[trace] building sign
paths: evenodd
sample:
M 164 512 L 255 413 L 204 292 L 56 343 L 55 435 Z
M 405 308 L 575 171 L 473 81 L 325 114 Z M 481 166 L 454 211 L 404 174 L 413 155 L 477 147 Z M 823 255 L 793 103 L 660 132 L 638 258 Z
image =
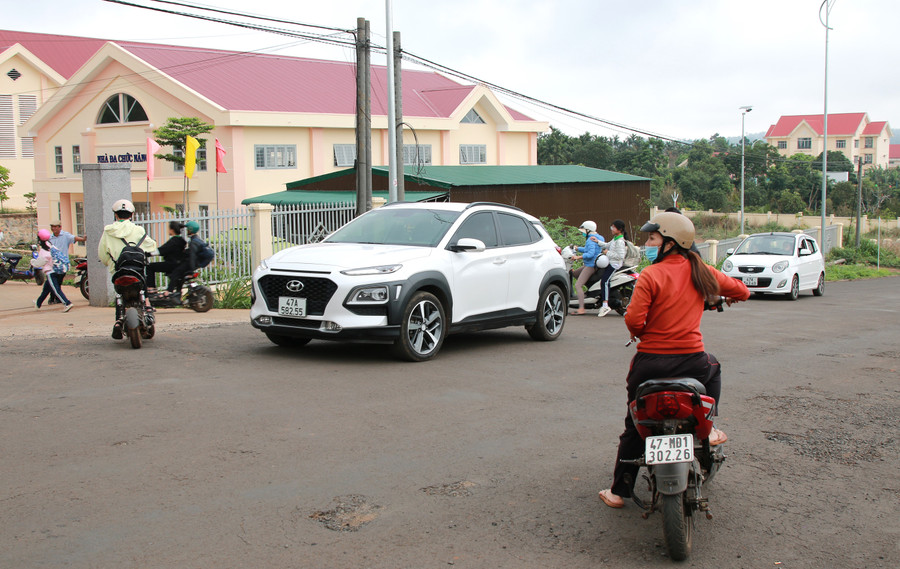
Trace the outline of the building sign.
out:
M 147 155 L 144 153 L 134 153 L 112 154 L 108 154 L 97 155 L 97 164 L 122 163 L 145 163 L 147 159 Z

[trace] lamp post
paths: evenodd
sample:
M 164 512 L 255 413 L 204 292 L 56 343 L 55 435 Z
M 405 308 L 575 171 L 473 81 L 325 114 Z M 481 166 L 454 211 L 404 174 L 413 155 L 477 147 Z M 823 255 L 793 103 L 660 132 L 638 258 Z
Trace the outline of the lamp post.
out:
M 745 199 L 744 183 L 745 160 L 745 139 L 744 135 L 745 115 L 752 110 L 752 106 L 743 106 L 739 108 L 742 112 L 741 151 L 742 149 L 741 158 L 741 204 L 740 214 L 741 234 L 743 235 L 745 231 L 744 211 Z
M 825 28 L 825 59 L 824 84 L 823 136 L 821 202 L 821 221 L 820 240 L 819 247 L 824 252 L 828 250 L 825 247 L 826 209 L 827 178 L 828 124 L 828 117 L 827 113 L 828 105 L 828 52 L 829 32 L 831 29 L 829 26 L 829 20 L 830 12 L 833 7 L 836 0 L 824 0 L 820 6 L 819 15 L 820 22 Z M 822 13 L 823 7 L 825 10 L 825 20 L 822 22 Z

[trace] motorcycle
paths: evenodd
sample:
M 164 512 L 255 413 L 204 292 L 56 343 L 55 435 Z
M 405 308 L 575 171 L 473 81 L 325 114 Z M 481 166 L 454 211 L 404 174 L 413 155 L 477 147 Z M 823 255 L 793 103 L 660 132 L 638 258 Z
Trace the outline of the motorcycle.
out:
M 116 324 L 123 336 L 127 336 L 133 349 L 141 348 L 142 340 L 154 338 L 155 332 L 155 320 L 152 310 L 147 310 L 145 303 L 145 276 L 142 270 L 126 266 L 116 270 L 112 276 L 116 298 Z M 114 335 L 116 339 L 121 338 Z
M 0 284 L 4 284 L 8 280 L 27 280 L 34 278 L 37 285 L 42 287 L 46 279 L 46 275 L 37 263 L 39 258 L 37 245 L 31 245 L 32 254 L 31 255 L 30 268 L 26 269 L 20 269 L 16 267 L 22 259 L 23 255 L 15 253 L 0 252 Z
M 634 493 L 631 498 L 644 512 L 642 516 L 646 520 L 652 512 L 661 511 L 664 539 L 668 554 L 673 560 L 681 561 L 690 556 L 695 513 L 704 512 L 706 519 L 712 519 L 708 499 L 703 493 L 704 486 L 711 481 L 725 460 L 724 443 L 712 447 L 709 442 L 716 406 L 715 400 L 707 395 L 703 384 L 695 378 L 682 377 L 650 380 L 638 385 L 635 399 L 629 405 L 629 412 L 638 432 L 645 442 L 645 453 L 640 459 L 621 462 L 647 468 L 644 478 L 648 483 L 651 500 L 647 505 Z M 718 304 L 705 306 L 707 310 L 722 310 L 722 298 Z
M 165 296 L 158 294 L 150 295 L 149 299 L 152 306 L 160 308 L 188 307 L 197 312 L 207 312 L 213 307 L 214 301 L 214 295 L 212 291 L 208 286 L 204 285 L 199 282 L 199 271 L 195 271 L 186 276 L 183 285 L 181 294 L 172 294 Z
M 641 259 L 634 259 L 626 258 L 625 263 L 610 276 L 608 305 L 620 315 L 624 315 L 630 302 L 635 283 L 640 274 L 635 271 Z M 601 277 L 602 271 L 597 269 L 586 282 L 587 290 L 585 294 L 585 308 L 589 309 L 599 307 L 601 303 L 602 289 Z M 575 245 L 569 245 L 561 250 L 561 254 L 566 264 L 567 269 L 570 273 L 575 253 Z M 569 307 L 578 308 L 578 301 L 570 297 Z
M 74 260 L 75 264 L 76 276 L 72 285 L 79 289 L 82 295 L 85 299 L 89 300 L 89 288 L 87 270 L 87 258 L 77 258 Z

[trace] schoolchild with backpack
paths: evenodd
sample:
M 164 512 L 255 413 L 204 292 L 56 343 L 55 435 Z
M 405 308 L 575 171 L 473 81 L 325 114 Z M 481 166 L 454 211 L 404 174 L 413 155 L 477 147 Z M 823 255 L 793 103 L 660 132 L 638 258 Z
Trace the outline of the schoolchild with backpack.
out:
M 98 255 L 101 262 L 108 267 L 110 275 L 120 268 L 126 266 L 141 273 L 146 278 L 146 254 L 157 249 L 157 243 L 149 236 L 143 228 L 133 223 L 131 218 L 135 210 L 134 206 L 130 201 L 122 199 L 115 202 L 112 209 L 116 219 L 114 223 L 105 226 L 98 245 Z M 113 338 L 120 339 L 122 335 L 117 316 L 117 321 L 113 331 Z
M 38 260 L 44 262 L 38 269 L 44 271 L 46 279 L 41 293 L 34 303 L 36 309 L 40 309 L 45 299 L 52 294 L 64 305 L 63 312 L 68 312 L 73 306 L 62 291 L 63 278 L 69 269 L 69 261 L 68 254 L 54 247 L 50 241 L 51 235 L 50 230 L 42 229 L 37 232 L 39 245 Z

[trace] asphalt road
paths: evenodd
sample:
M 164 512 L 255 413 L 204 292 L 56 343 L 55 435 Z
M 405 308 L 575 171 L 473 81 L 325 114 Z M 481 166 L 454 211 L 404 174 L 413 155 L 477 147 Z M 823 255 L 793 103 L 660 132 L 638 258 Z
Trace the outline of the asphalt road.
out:
M 658 513 L 644 521 L 634 504 L 612 511 L 597 500 L 596 491 L 608 486 L 624 411 L 624 376 L 632 353 L 621 316 L 570 318 L 559 342 L 535 343 L 521 328 L 450 337 L 436 361 L 415 364 L 396 361 L 383 346 L 313 343 L 294 352 L 275 347 L 246 323 L 166 330 L 138 351 L 99 335 L 3 339 L 0 349 L 5 368 L 0 374 L 0 501 L 0 568 L 340 568 L 429 568 L 668 567 Z M 729 435 L 726 466 L 708 488 L 713 520 L 697 519 L 690 567 L 900 567 L 898 372 L 900 368 L 900 277 L 850 283 L 830 283 L 822 299 L 804 292 L 799 300 L 754 299 L 703 319 L 706 345 L 723 363 L 724 389 L 719 424 Z

